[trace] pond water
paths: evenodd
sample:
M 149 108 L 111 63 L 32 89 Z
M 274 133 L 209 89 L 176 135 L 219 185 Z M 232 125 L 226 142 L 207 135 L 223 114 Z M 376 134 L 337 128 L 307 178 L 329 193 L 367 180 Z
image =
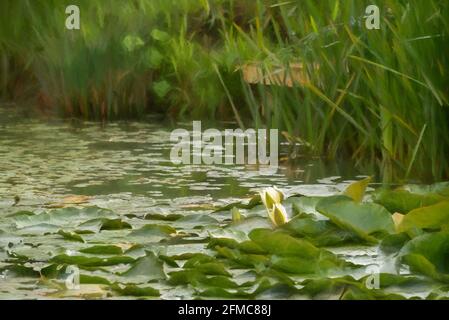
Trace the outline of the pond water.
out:
M 173 124 L 152 118 L 144 122 L 119 122 L 102 125 L 98 123 L 19 117 L 10 110 L 0 110 L 0 245 L 0 268 L 26 257 L 28 269 L 23 272 L 2 272 L 0 280 L 0 298 L 26 298 L 103 297 L 108 295 L 94 285 L 86 285 L 80 293 L 68 293 L 52 282 L 32 277 L 32 270 L 39 270 L 53 264 L 52 257 L 63 254 L 78 256 L 78 250 L 97 244 L 118 246 L 129 250 L 128 255 L 136 259 L 150 249 L 170 255 L 195 252 L 207 252 L 204 238 L 219 233 L 230 218 L 230 212 L 213 213 L 214 208 L 250 197 L 262 188 L 275 185 L 288 194 L 299 193 L 306 195 L 331 195 L 341 192 L 350 182 L 360 178 L 352 168 L 334 164 L 325 165 L 318 159 L 301 158 L 295 163 L 282 163 L 277 173 L 270 176 L 261 176 L 256 168 L 250 166 L 174 165 L 170 162 L 169 155 L 172 144 L 169 139 L 171 130 L 179 127 L 190 128 L 192 123 Z M 104 228 L 102 232 L 80 233 L 84 241 L 67 241 L 70 237 L 60 235 L 57 231 L 74 232 L 89 218 L 119 219 L 135 231 L 151 223 L 172 227 L 189 236 L 179 241 L 165 239 L 157 233 L 155 241 L 131 237 L 128 228 Z M 31 222 L 30 213 L 15 217 L 14 213 L 28 211 L 37 214 L 62 206 L 83 208 L 95 206 L 113 211 L 89 215 L 82 221 L 79 215 L 64 212 L 64 221 L 48 219 Z M 362 247 L 335 251 L 358 263 L 369 264 L 379 259 L 376 247 Z M 161 292 L 160 298 L 190 298 L 194 296 L 194 288 L 172 286 L 150 279 L 150 283 Z M 91 276 L 100 276 L 112 281 L 121 281 L 128 265 L 106 266 L 97 270 L 86 268 L 82 271 Z M 163 222 L 151 220 L 154 215 L 182 215 L 190 218 Z M 242 272 L 234 277 L 239 282 L 249 280 L 252 276 Z M 86 196 L 79 200 L 67 200 L 67 196 Z M 288 151 L 287 146 L 282 146 L 281 159 Z M 231 124 L 218 124 L 225 127 Z M 137 243 L 142 246 L 131 247 Z
M 261 175 L 255 166 L 231 165 L 172 165 L 169 154 L 173 144 L 170 140 L 170 131 L 176 128 L 191 128 L 191 123 L 162 123 L 156 119 L 151 119 L 147 122 L 120 122 L 103 125 L 96 123 L 38 119 L 20 118 L 9 110 L 0 110 L 0 164 L 1 168 L 0 195 L 0 209 L 9 211 L 16 195 L 22 199 L 15 208 L 28 209 L 39 209 L 50 203 L 59 201 L 67 195 L 82 195 L 91 196 L 89 203 L 121 212 L 142 215 L 155 208 L 169 212 L 189 212 L 188 208 L 210 207 L 251 196 L 263 187 L 275 185 L 287 191 L 292 190 L 309 195 L 334 193 L 356 178 L 356 173 L 349 165 L 345 168 L 332 164 L 324 165 L 320 159 L 302 159 L 293 164 L 281 164 L 277 173 L 272 175 Z M 288 146 L 281 146 L 281 159 L 286 156 Z

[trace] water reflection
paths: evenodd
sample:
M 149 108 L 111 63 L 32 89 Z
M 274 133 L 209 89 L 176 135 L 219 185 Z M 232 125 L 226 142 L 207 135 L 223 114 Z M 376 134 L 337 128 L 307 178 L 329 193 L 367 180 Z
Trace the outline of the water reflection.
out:
M 9 208 L 18 194 L 21 199 L 20 206 L 36 208 L 70 194 L 94 196 L 91 201 L 95 204 L 129 213 L 139 213 L 154 205 L 166 205 L 178 210 L 176 199 L 183 199 L 190 204 L 220 203 L 252 195 L 257 189 L 274 184 L 282 188 L 300 190 L 305 194 L 316 193 L 328 194 L 343 182 L 342 177 L 354 179 L 356 175 L 352 167 L 335 163 L 325 164 L 320 159 L 300 158 L 293 162 L 285 161 L 289 148 L 285 145 L 281 146 L 281 166 L 275 175 L 261 176 L 257 167 L 238 165 L 172 165 L 169 155 L 172 144 L 169 139 L 171 130 L 180 127 L 190 128 L 191 123 L 174 124 L 153 119 L 143 122 L 120 122 L 104 125 L 88 122 L 22 118 L 7 110 L 0 110 L 0 162 L 1 166 L 0 207 Z M 208 125 L 227 127 L 231 124 L 214 124 Z

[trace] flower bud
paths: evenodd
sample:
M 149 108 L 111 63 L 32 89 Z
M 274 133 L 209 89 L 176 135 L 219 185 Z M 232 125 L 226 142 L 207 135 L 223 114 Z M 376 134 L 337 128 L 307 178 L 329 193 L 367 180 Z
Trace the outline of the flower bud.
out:
M 280 226 L 288 222 L 288 218 L 287 213 L 285 207 L 281 204 L 280 203 L 274 205 L 273 209 L 269 212 L 269 216 L 271 220 L 275 226 Z

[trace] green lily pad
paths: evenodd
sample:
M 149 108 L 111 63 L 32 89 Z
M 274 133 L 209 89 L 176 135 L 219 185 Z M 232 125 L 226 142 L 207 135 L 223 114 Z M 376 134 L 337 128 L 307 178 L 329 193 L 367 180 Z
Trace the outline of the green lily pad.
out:
M 401 223 L 399 224 L 398 229 L 399 232 L 403 232 L 414 228 L 427 229 L 432 229 L 437 230 L 447 228 L 449 227 L 449 201 L 444 201 L 434 205 L 426 207 L 415 209 L 411 211 L 406 215 L 404 217 Z
M 134 262 L 133 258 L 125 256 L 116 256 L 105 258 L 92 257 L 82 256 L 74 256 L 64 254 L 58 255 L 50 259 L 50 262 L 61 264 L 74 265 L 89 267 L 109 266 L 121 264 L 128 264 Z
M 408 185 L 403 188 L 415 194 L 435 194 L 439 195 L 443 197 L 449 198 L 449 182 L 439 182 L 434 184 L 428 185 Z
M 309 242 L 305 240 L 295 238 L 287 234 L 281 232 L 277 232 L 265 229 L 255 229 L 249 235 L 250 239 L 260 246 L 262 248 L 271 254 L 274 254 L 284 256 L 296 256 L 306 258 L 315 258 L 320 254 L 320 250 Z
M 166 225 L 162 225 L 150 224 L 151 225 L 146 225 L 137 230 L 133 230 L 129 235 L 133 237 L 138 237 L 155 238 L 153 237 L 160 238 L 164 238 L 172 234 L 176 234 L 176 229 L 170 226 Z
M 445 199 L 443 196 L 435 193 L 428 193 L 424 194 L 420 193 L 413 193 L 407 190 L 401 188 L 396 190 L 380 189 L 373 194 L 374 202 L 379 204 L 383 206 L 392 213 L 399 213 L 406 214 L 411 211 L 415 209 L 433 205 Z
M 377 241 L 373 234 L 387 234 L 394 233 L 395 229 L 393 220 L 390 213 L 383 207 L 377 204 L 371 203 L 365 203 L 359 204 L 344 196 L 337 196 L 326 198 L 320 201 L 317 207 L 318 211 L 329 218 L 334 223 L 344 229 L 349 230 L 354 232 L 363 239 L 372 242 L 376 242 Z
M 366 189 L 371 181 L 372 180 L 371 176 L 360 181 L 357 181 L 349 185 L 344 192 L 344 196 L 345 195 L 353 199 L 353 201 L 358 202 L 358 203 L 362 201 L 364 197 Z
M 195 228 L 196 227 L 204 227 L 208 225 L 213 225 L 218 224 L 218 220 L 206 214 L 191 214 L 193 215 L 188 215 L 181 218 L 176 221 L 176 225 L 185 227 L 187 226 Z
M 315 259 L 307 259 L 295 257 L 281 257 L 274 255 L 271 260 L 272 267 L 280 271 L 295 274 L 306 274 L 310 275 L 314 274 L 321 275 L 325 274 L 331 270 L 342 269 L 351 266 L 343 260 L 341 260 L 331 255 L 324 255 Z
M 60 235 L 65 239 L 71 241 L 79 242 L 84 243 L 84 239 L 79 235 L 75 233 L 71 232 L 66 232 L 62 230 L 59 230 L 58 233 Z
M 224 288 L 236 288 L 240 287 L 237 283 L 229 279 L 229 277 L 223 276 L 208 276 L 201 272 L 197 270 L 183 270 L 169 273 L 169 283 L 173 285 L 185 285 L 189 284 L 196 287 L 199 286 L 208 286 Z
M 146 220 L 151 220 L 170 221 L 175 221 L 183 217 L 184 217 L 184 215 L 178 214 L 170 214 L 166 215 L 160 214 L 146 214 L 145 217 Z
M 111 284 L 110 281 L 105 278 L 99 276 L 95 276 L 83 274 L 80 274 L 80 284 L 96 284 L 109 285 Z
M 113 284 L 111 287 L 114 291 L 123 296 L 145 297 L 158 297 L 161 295 L 160 294 L 159 290 L 149 286 L 140 286 L 132 284 Z
M 424 274 L 437 280 L 449 281 L 449 233 L 445 232 L 438 232 L 440 233 L 425 234 L 415 238 L 407 243 L 400 252 L 399 261 L 410 266 L 412 271 Z
M 226 268 L 222 263 L 218 262 L 208 262 L 196 265 L 193 269 L 205 275 L 210 275 L 225 276 L 230 277 L 231 275 L 226 269 Z
M 79 252 L 83 253 L 92 254 L 114 255 L 119 255 L 123 253 L 123 251 L 120 247 L 112 245 L 95 245 L 97 246 L 93 246 L 79 250 Z
M 154 280 L 165 279 L 166 277 L 163 266 L 163 264 L 154 253 L 150 252 L 146 252 L 146 256 L 140 258 L 133 262 L 131 266 L 128 270 L 121 274 L 128 282 L 137 283 L 145 283 Z
M 292 200 L 292 208 L 294 215 L 300 215 L 305 214 L 310 215 L 314 215 L 318 217 L 322 217 L 322 216 L 316 209 L 317 204 L 324 198 L 322 197 L 307 197 L 303 196 L 303 197 L 288 198 Z
M 33 269 L 35 268 L 29 266 L 25 266 L 21 264 L 11 264 L 0 268 L 0 273 L 3 273 L 4 271 L 8 271 L 8 275 L 13 275 L 17 277 L 22 277 L 39 278 L 41 274 L 37 271 Z
M 327 220 L 317 220 L 314 215 L 306 214 L 304 213 L 295 217 L 286 224 L 281 227 L 287 230 L 295 236 L 299 237 L 303 237 L 318 247 L 325 246 L 337 246 L 357 242 L 359 239 L 355 233 L 351 231 L 341 229 L 331 222 Z
M 98 219 L 95 219 L 89 220 L 83 223 L 78 226 L 78 230 L 97 232 L 107 230 L 114 230 L 131 229 L 132 227 L 130 224 L 120 219 L 96 218 Z
M 399 252 L 404 245 L 411 239 L 407 234 L 408 233 L 399 233 L 397 234 L 392 234 L 387 236 L 383 239 L 382 240 L 380 244 L 380 249 L 384 252 L 388 254 L 391 254 Z
M 254 195 L 249 201 L 245 201 L 235 202 L 225 205 L 215 209 L 214 212 L 228 211 L 235 207 L 239 209 L 251 209 L 258 205 L 262 204 L 261 196 L 258 194 Z
M 21 229 L 22 228 L 44 223 L 64 227 L 72 227 L 72 228 L 80 223 L 96 218 L 107 218 L 115 216 L 115 215 L 112 211 L 96 207 L 89 207 L 80 209 L 71 207 L 67 208 L 57 209 L 33 215 L 22 215 L 14 217 L 15 222 L 17 227 Z

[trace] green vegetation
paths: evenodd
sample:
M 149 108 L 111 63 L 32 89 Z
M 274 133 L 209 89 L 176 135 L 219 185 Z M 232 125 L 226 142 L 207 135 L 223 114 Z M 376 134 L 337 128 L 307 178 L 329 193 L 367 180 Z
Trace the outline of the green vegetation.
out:
M 0 119 L 2 177 L 0 186 L 0 298 L 109 298 L 182 299 L 231 298 L 256 299 L 449 299 L 449 182 L 436 182 L 449 179 L 449 20 L 448 0 L 129 0 L 90 1 L 86 0 L 9 0 L 0 2 Z M 256 175 L 257 165 L 228 167 L 220 165 L 184 166 L 170 162 L 170 131 L 192 120 L 205 119 L 205 128 L 218 123 L 218 127 L 277 128 L 289 146 L 281 145 L 279 173 L 267 176 Z M 381 29 L 369 31 L 365 26 L 365 8 L 373 3 L 381 9 Z M 81 30 L 67 30 L 65 6 L 78 4 L 81 14 Z M 18 119 L 10 107 L 49 118 Z M 73 289 L 67 281 L 79 279 L 80 288 Z M 360 173 L 373 175 L 359 181 Z
M 424 207 L 411 200 L 409 212 L 400 220 L 393 218 L 398 214 L 383 207 L 383 201 L 372 202 L 373 192 L 365 193 L 363 183 L 356 182 L 349 186 L 344 194 L 355 192 L 363 196 L 360 202 L 341 194 L 328 197 L 307 197 L 295 194 L 285 197 L 280 190 L 271 188 L 247 201 L 229 206 L 217 208 L 214 214 L 198 213 L 177 217 L 160 215 L 148 217 L 122 216 L 112 211 L 96 207 L 62 208 L 39 213 L 19 211 L 0 218 L 0 245 L 6 249 L 0 252 L 1 258 L 0 272 L 9 279 L 36 280 L 41 290 L 36 294 L 48 297 L 104 298 L 121 296 L 147 298 L 238 298 L 243 299 L 266 298 L 353 299 L 434 299 L 447 298 L 449 277 L 448 250 L 449 240 L 447 206 L 449 202 L 449 183 L 431 186 L 426 190 L 416 186 L 403 186 L 412 194 L 426 196 L 437 190 L 442 200 L 433 206 Z M 80 288 L 73 290 L 64 285 L 75 266 L 79 269 Z M 281 222 L 270 217 L 270 207 L 284 207 L 285 219 Z M 107 229 L 97 226 L 98 221 L 116 221 L 124 221 Z M 357 260 L 354 251 L 378 252 L 375 256 L 363 256 Z M 236 209 L 240 211 L 239 221 L 232 221 Z M 398 190 L 382 189 L 382 193 L 394 193 Z M 439 214 L 444 206 L 447 214 Z
M 4 99 L 18 101 L 66 116 L 75 116 L 90 119 L 117 119 L 142 116 L 149 112 L 157 112 L 178 118 L 187 117 L 235 120 L 241 125 L 280 128 L 290 142 L 300 142 L 305 152 L 331 160 L 342 158 L 353 161 L 360 169 L 375 164 L 384 180 L 409 178 L 435 180 L 449 176 L 447 157 L 449 153 L 449 95 L 448 66 L 449 3 L 443 0 L 397 0 L 371 1 L 381 8 L 381 30 L 367 30 L 364 25 L 366 3 L 362 1 L 293 1 L 271 0 L 242 1 L 222 0 L 144 0 L 99 2 L 87 1 L 18 1 L 3 1 L 0 6 L 1 92 Z M 262 71 L 265 75 L 279 69 L 285 78 L 297 79 L 295 66 L 302 65 L 301 74 L 307 81 L 289 86 L 255 84 L 251 85 L 244 81 L 245 66 L 251 66 L 246 72 Z M 81 31 L 69 31 L 64 28 L 66 4 L 79 4 L 81 11 Z

